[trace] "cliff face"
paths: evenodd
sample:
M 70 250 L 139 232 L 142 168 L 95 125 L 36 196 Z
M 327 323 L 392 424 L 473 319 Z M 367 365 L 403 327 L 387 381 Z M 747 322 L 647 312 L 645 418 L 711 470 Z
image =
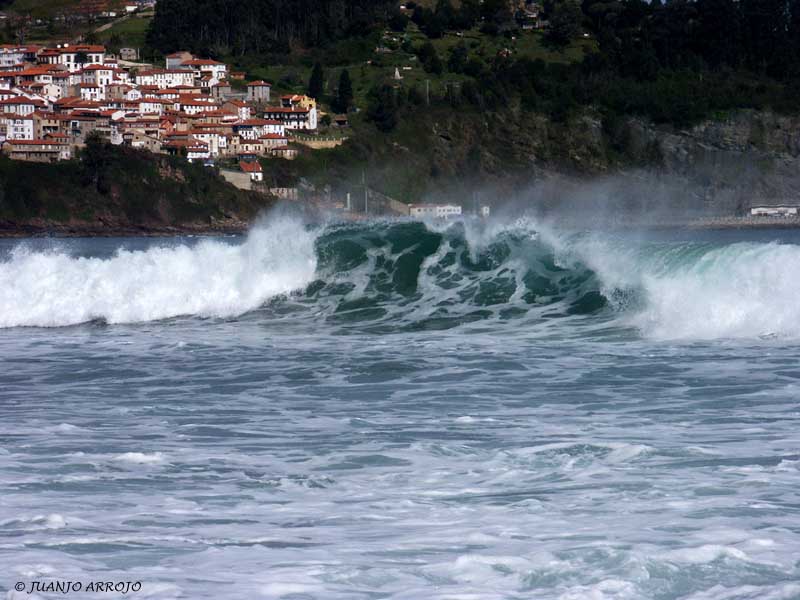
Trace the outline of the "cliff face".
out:
M 740 210 L 759 203 L 796 202 L 800 196 L 800 118 L 753 111 L 741 111 L 717 120 L 704 122 L 688 130 L 672 131 L 656 127 L 641 121 L 631 121 L 632 137 L 639 148 L 655 144 L 658 148 L 660 159 L 656 165 L 665 172 L 680 176 L 693 185 L 712 208 L 726 213 L 735 208 Z
M 681 130 L 657 125 L 639 118 L 608 119 L 592 113 L 585 113 L 566 122 L 555 122 L 541 115 L 510 107 L 501 114 L 483 117 L 462 118 L 456 114 L 436 120 L 430 135 L 431 158 L 439 173 L 457 178 L 470 177 L 482 182 L 515 180 L 518 185 L 531 187 L 556 178 L 568 188 L 591 182 L 616 180 L 619 193 L 647 194 L 647 185 L 659 187 L 658 200 L 662 208 L 674 202 L 674 208 L 710 215 L 732 215 L 759 203 L 797 202 L 800 197 L 800 117 L 784 116 L 766 112 L 743 110 Z M 548 204 L 557 204 L 558 198 L 551 198 Z

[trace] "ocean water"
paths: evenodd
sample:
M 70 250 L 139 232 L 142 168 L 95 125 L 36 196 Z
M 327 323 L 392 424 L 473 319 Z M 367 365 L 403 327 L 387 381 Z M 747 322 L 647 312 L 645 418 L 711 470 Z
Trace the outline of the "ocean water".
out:
M 104 597 L 218 599 L 724 599 L 800 599 L 800 235 L 784 231 L 738 232 L 570 233 L 530 220 L 433 224 L 390 222 L 310 226 L 286 216 L 272 216 L 243 237 L 208 239 L 17 240 L 0 242 L 0 592 L 7 599 L 65 597 L 61 594 L 14 592 L 17 581 L 140 581 L 137 594 L 68 594 L 72 598 Z

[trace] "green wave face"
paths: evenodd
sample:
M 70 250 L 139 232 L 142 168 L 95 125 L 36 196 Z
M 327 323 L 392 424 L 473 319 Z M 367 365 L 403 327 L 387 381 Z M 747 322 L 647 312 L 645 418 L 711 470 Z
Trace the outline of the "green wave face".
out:
M 404 329 L 445 329 L 469 322 L 491 319 L 510 320 L 535 312 L 541 318 L 594 314 L 603 311 L 608 303 L 593 272 L 582 265 L 559 266 L 553 249 L 539 239 L 535 232 L 522 228 L 505 228 L 495 233 L 472 234 L 462 222 L 438 230 L 417 222 L 386 222 L 352 225 L 328 226 L 316 240 L 317 280 L 310 284 L 301 295 L 301 303 L 323 310 L 329 321 L 339 323 L 383 322 Z

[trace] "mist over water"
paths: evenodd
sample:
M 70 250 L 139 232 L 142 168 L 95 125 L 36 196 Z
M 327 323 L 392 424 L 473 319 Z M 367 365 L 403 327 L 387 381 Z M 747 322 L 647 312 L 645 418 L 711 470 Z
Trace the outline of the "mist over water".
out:
M 18 579 L 140 580 L 147 598 L 210 598 L 751 599 L 800 597 L 798 365 L 800 236 L 792 232 L 570 232 L 530 219 L 428 224 L 405 221 L 315 225 L 274 215 L 244 237 L 170 240 L 34 240 L 0 243 L 0 559 L 0 596 L 32 598 L 11 589 Z

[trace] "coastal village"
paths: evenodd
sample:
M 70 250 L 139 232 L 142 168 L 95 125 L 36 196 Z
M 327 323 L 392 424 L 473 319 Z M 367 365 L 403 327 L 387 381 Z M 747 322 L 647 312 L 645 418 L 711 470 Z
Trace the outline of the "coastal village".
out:
M 293 160 L 300 153 L 335 147 L 351 136 L 349 112 L 326 114 L 318 99 L 301 93 L 286 93 L 286 85 L 275 86 L 285 93 L 274 94 L 272 83 L 236 70 L 228 64 L 186 51 L 173 52 L 151 63 L 143 61 L 138 47 L 106 46 L 94 33 L 129 22 L 145 22 L 139 15 L 152 13 L 156 0 L 81 0 L 73 13 L 59 12 L 44 20 L 17 20 L 19 32 L 32 25 L 40 29 L 75 21 L 85 32 L 68 42 L 42 41 L 27 44 L 21 34 L 17 44 L 0 45 L 0 152 L 12 160 L 50 163 L 78 158 L 89 138 L 158 154 L 170 155 L 218 169 L 218 173 L 237 188 L 257 191 L 291 201 L 309 200 L 353 215 L 371 213 L 442 219 L 458 217 L 465 211 L 486 217 L 490 209 L 471 198 L 465 207 L 451 203 L 407 205 L 363 185 L 342 197 L 333 197 L 329 189 L 315 189 L 303 180 L 291 188 L 264 174 L 265 160 Z M 521 30 L 543 28 L 536 3 L 518 0 Z M 385 68 L 387 79 L 398 87 L 414 68 L 427 77 L 413 55 L 410 64 Z M 374 54 L 381 58 L 399 43 L 398 34 L 387 29 Z M 407 21 L 415 11 L 401 2 L 398 9 Z M 375 60 L 365 63 L 375 70 Z
M 111 143 L 180 157 L 209 166 L 224 166 L 219 173 L 238 188 L 261 191 L 286 200 L 299 200 L 299 189 L 267 187 L 259 158 L 270 157 L 290 160 L 296 157 L 299 143 L 311 148 L 329 148 L 342 142 L 347 136 L 323 137 L 316 135 L 322 112 L 315 98 L 294 93 L 273 98 L 270 81 L 244 81 L 244 73 L 231 72 L 225 63 L 179 51 L 166 56 L 163 68 L 128 61 L 136 55 L 123 49 L 116 57 L 102 45 L 65 43 L 52 46 L 24 45 L 0 45 L 0 148 L 11 160 L 53 162 L 74 158 L 91 135 Z M 461 206 L 450 204 L 407 205 L 383 196 L 373 200 L 373 212 L 431 218 L 452 218 L 461 214 Z M 349 195 L 332 205 L 342 211 L 357 212 Z M 335 128 L 347 128 L 347 115 L 335 115 L 329 120 Z M 367 189 L 362 200 L 364 212 L 368 211 Z M 234 80 L 242 83 L 233 88 Z
M 189 161 L 211 165 L 222 158 L 237 159 L 241 169 L 255 183 L 263 179 L 257 158 L 267 156 L 292 158 L 298 151 L 290 147 L 290 132 L 315 131 L 319 122 L 316 100 L 302 95 L 285 95 L 272 102 L 270 82 L 253 81 L 246 83 L 246 92 L 232 91 L 231 77 L 243 78 L 243 74 L 231 74 L 224 63 L 179 52 L 167 56 L 165 68 L 141 67 L 109 54 L 104 46 L 66 43 L 52 47 L 4 45 L 0 49 L 0 142 L 3 152 L 15 160 L 51 162 L 71 159 L 91 134 L 98 135 L 110 143 L 185 157 Z

